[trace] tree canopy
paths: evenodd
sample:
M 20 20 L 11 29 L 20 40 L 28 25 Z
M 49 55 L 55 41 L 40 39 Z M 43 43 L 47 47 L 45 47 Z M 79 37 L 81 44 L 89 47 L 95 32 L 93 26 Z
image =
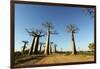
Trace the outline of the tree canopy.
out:
M 94 43 L 90 43 L 88 47 L 91 51 L 94 51 L 95 47 L 95 44 Z
M 70 24 L 66 26 L 66 30 L 67 32 L 71 32 L 75 33 L 78 32 L 79 28 L 74 24 Z

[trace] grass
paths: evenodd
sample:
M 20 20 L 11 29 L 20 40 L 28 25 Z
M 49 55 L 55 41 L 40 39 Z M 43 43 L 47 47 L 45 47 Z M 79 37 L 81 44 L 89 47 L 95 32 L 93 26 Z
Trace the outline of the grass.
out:
M 26 56 L 22 58 L 23 57 L 15 59 L 15 64 L 19 64 L 25 62 L 32 60 L 38 59 L 40 56 L 42 58 L 46 56 L 42 55 L 32 55 L 30 56 L 28 55 Z
M 40 54 L 42 55 L 31 55 L 31 56 L 26 54 L 22 55 L 23 54 L 17 55 L 15 57 L 15 65 L 20 65 L 20 64 L 24 65 L 29 64 L 33 64 L 34 66 L 35 62 L 37 64 L 45 64 L 46 63 L 47 64 L 52 63 L 50 64 L 55 63 L 64 63 L 77 62 L 89 61 L 93 61 L 94 59 L 94 52 L 90 51 L 83 51 L 77 52 L 77 54 L 76 55 L 72 55 L 71 52 L 72 51 L 67 51 L 69 52 L 61 52 L 53 53 L 50 55 L 44 56 L 46 55 Z
M 94 53 L 93 51 L 81 51 L 76 53 L 78 54 L 76 55 L 87 55 L 91 56 L 95 54 Z

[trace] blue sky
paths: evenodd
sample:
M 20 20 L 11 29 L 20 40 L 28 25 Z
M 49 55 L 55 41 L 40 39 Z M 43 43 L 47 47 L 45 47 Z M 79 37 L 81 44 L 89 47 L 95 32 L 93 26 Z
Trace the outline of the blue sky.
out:
M 20 41 L 25 40 L 29 41 L 29 45 L 28 43 L 27 47 L 30 48 L 32 41 L 32 37 L 30 36 L 29 35 L 25 30 L 25 28 L 30 29 L 32 28 L 37 29 L 43 29 L 45 32 L 46 30 L 41 24 L 46 22 L 48 21 L 52 22 L 55 28 L 53 29 L 55 30 L 60 34 L 56 35 L 51 35 L 51 41 L 53 41 L 55 45 L 56 44 L 58 45 L 57 49 L 60 50 L 60 48 L 63 48 L 64 52 L 65 51 L 71 50 L 72 46 L 71 45 L 71 33 L 65 31 L 65 29 L 66 25 L 71 24 L 76 24 L 77 26 L 80 30 L 76 33 L 75 34 L 75 39 L 77 51 L 79 46 L 80 50 L 87 50 L 88 48 L 88 44 L 92 42 L 94 42 L 94 19 L 89 15 L 87 15 L 83 9 L 84 8 L 74 7 L 54 6 L 38 5 L 21 4 L 15 4 L 15 50 L 17 51 L 22 49 L 23 43 Z M 44 42 L 46 41 L 46 37 L 41 37 L 40 40 L 40 42 Z

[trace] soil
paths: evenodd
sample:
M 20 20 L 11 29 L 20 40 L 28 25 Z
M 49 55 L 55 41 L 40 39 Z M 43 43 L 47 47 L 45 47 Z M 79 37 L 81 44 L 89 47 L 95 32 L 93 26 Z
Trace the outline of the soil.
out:
M 25 67 L 30 66 L 38 65 L 47 64 L 54 64 L 63 63 L 67 63 L 80 62 L 84 62 L 91 61 L 89 62 L 94 61 L 94 56 L 90 55 L 92 56 L 88 55 L 70 55 L 58 54 L 54 54 L 52 55 L 51 55 L 43 57 L 39 57 L 35 59 L 33 59 L 29 61 L 25 62 L 15 65 L 15 67 L 22 67 L 27 66 Z

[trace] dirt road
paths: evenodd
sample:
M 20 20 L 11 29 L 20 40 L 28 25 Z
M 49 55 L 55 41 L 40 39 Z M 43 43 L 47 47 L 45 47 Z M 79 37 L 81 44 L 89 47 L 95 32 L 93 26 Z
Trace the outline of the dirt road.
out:
M 77 56 L 72 55 L 68 56 L 64 55 L 52 55 L 54 56 L 50 55 L 52 56 L 48 56 L 44 58 L 36 63 L 34 64 L 49 64 L 60 63 L 64 63 L 77 62 L 81 62 L 90 61 L 94 61 L 94 57 L 92 56 L 87 56 L 83 55 L 85 56 L 81 55 L 75 55 Z
M 26 62 L 16 65 L 15 66 L 15 67 L 26 66 L 37 65 L 46 64 L 50 64 L 63 63 L 77 62 L 93 61 L 94 61 L 94 57 L 93 56 L 79 55 L 74 56 L 76 55 L 68 55 L 70 56 L 57 54 L 56 55 L 52 55 L 46 56 L 45 57 L 32 60 Z

